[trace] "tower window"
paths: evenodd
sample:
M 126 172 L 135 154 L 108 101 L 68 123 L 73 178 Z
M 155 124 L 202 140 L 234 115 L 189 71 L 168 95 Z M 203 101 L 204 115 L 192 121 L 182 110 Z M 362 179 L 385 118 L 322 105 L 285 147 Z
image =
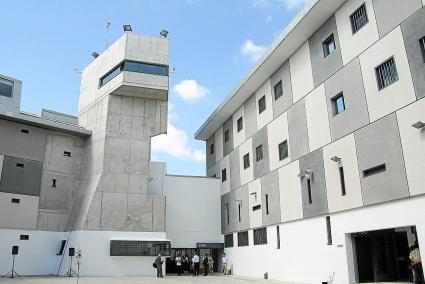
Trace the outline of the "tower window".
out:
M 256 161 L 258 162 L 262 160 L 263 158 L 263 152 L 262 145 L 259 145 L 256 149 Z
M 423 60 L 425 64 L 425 36 L 419 40 L 421 52 L 422 52 Z
M 266 201 L 265 199 L 266 205 L 266 215 L 269 215 L 269 196 L 267 193 L 265 196 Z
M 24 168 L 24 164 L 22 163 L 18 163 L 17 162 L 16 167 L 23 168 Z
M 228 142 L 230 139 L 230 131 L 228 128 L 224 133 L 224 142 Z
M 262 98 L 260 98 L 259 102 L 258 100 L 259 114 L 261 114 L 266 108 L 266 100 L 264 95 Z
M 29 240 L 29 235 L 20 235 L 20 240 Z
M 245 156 L 244 154 L 243 161 L 244 165 L 244 169 L 246 169 L 250 167 L 250 163 L 249 154 L 248 152 Z
M 307 179 L 307 188 L 308 198 L 309 204 L 312 204 L 312 193 L 311 184 L 311 180 L 309 179 Z
M 266 228 L 262 228 L 260 229 L 256 229 L 252 232 L 254 232 L 254 245 L 260 245 L 267 244 L 267 230 Z
M 394 57 L 391 57 L 391 58 L 375 68 L 376 77 L 377 79 L 378 89 L 381 90 L 385 88 L 398 81 L 399 79 L 395 62 Z
M 384 164 L 382 164 L 365 170 L 363 172 L 363 176 L 364 178 L 381 173 L 386 171 L 386 165 Z
M 210 153 L 211 155 L 214 154 L 214 144 L 211 144 L 210 147 Z
M 285 141 L 284 141 L 278 145 L 279 155 L 279 161 L 281 161 L 287 158 L 288 158 L 288 144 L 286 139 Z
M 332 33 L 323 43 L 324 57 L 326 57 L 330 55 L 331 54 L 336 51 L 336 45 L 335 41 L 334 36 Z
M 249 245 L 248 232 L 249 231 L 246 231 L 242 232 L 238 232 L 238 246 L 240 247 L 247 246 Z
M 227 234 L 229 235 L 225 235 L 224 238 L 225 244 L 223 245 L 227 248 L 232 247 L 234 246 L 233 235 L 234 234 Z
M 71 152 L 67 151 L 64 151 L 64 156 L 67 157 L 71 157 Z
M 56 188 L 56 179 L 52 179 L 52 183 L 51 186 L 52 188 Z
M 227 225 L 231 224 L 230 223 L 230 215 L 229 208 L 229 204 L 226 203 L 225 205 L 226 211 L 226 215 Z
M 331 223 L 330 216 L 327 216 L 326 219 L 327 238 L 327 243 L 328 245 L 332 245 L 332 236 Z
M 281 248 L 280 233 L 280 226 L 276 226 L 277 240 L 277 249 L 280 249 Z
M 20 199 L 16 198 L 12 198 L 11 201 L 12 203 L 19 204 L 20 203 Z
M 368 23 L 368 19 L 366 7 L 364 3 L 350 16 L 350 20 L 353 34 L 355 33 Z
M 274 92 L 275 100 L 279 99 L 283 94 L 283 87 L 281 79 L 274 87 Z
M 21 133 L 28 134 L 29 134 L 29 130 L 27 129 L 21 129 Z
M 237 132 L 240 132 L 243 128 L 243 117 L 240 117 L 237 121 Z
M 222 182 L 225 182 L 227 180 L 227 176 L 226 169 L 223 169 L 222 171 L 222 175 L 221 179 L 222 177 Z
M 344 98 L 343 93 L 338 94 L 338 95 L 331 99 L 332 103 L 332 107 L 333 115 L 335 116 L 341 113 L 345 110 L 345 102 Z
M 8 80 L 0 79 L 0 96 L 3 96 L 8 98 L 12 98 L 13 90 L 13 82 Z
M 341 167 L 339 167 L 339 172 L 341 188 L 341 192 L 342 196 L 345 196 L 346 194 L 345 175 L 344 177 L 344 169 L 341 165 Z

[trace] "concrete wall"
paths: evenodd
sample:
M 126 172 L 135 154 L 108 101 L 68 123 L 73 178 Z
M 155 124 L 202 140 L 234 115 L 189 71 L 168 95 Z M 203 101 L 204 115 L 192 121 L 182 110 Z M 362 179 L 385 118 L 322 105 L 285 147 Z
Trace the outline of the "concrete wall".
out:
M 0 207 L 2 211 L 0 215 L 0 228 L 7 228 L 26 229 L 31 230 L 36 229 L 37 223 L 37 212 L 39 204 L 39 197 L 19 194 L 9 193 L 0 192 Z M 20 203 L 13 203 L 11 199 L 18 199 Z
M 270 77 L 272 91 L 273 109 L 273 118 L 275 118 L 281 114 L 285 111 L 291 106 L 293 102 L 292 91 L 292 87 L 290 71 L 290 65 L 288 60 Z M 283 95 L 276 100 L 275 98 L 274 87 L 280 81 L 282 81 Z
M 312 67 L 311 63 L 309 45 L 306 41 L 296 52 L 295 54 L 290 57 L 290 69 L 292 86 L 293 102 L 295 103 L 303 97 L 312 90 L 314 86 L 312 72 Z
M 223 243 L 223 238 L 221 234 L 220 203 L 219 180 L 199 177 L 173 176 L 165 176 L 164 183 L 164 194 L 166 198 L 166 237 L 171 240 L 172 247 L 179 248 L 196 248 L 196 243 Z
M 7 85 L 12 86 L 12 96 L 11 98 L 3 96 L 0 96 L 0 112 L 7 114 L 19 114 L 20 110 L 21 93 L 22 87 L 22 82 L 19 80 L 2 75 L 0 75 L 0 82 Z
M 223 156 L 225 156 L 229 154 L 233 149 L 234 148 L 233 143 L 233 134 L 232 136 L 233 130 L 233 123 L 232 118 L 229 118 L 223 125 Z M 228 141 L 225 141 L 226 137 L 225 133 L 227 132 L 227 130 L 229 134 L 228 137 Z
M 289 146 L 291 150 L 291 160 L 296 160 L 309 152 L 309 143 L 307 125 L 305 102 L 304 100 L 301 100 L 292 107 L 288 112 L 288 127 L 290 140 L 289 141 Z
M 254 179 L 256 179 L 264 175 L 270 171 L 269 152 L 267 138 L 267 129 L 268 128 L 264 127 L 253 136 L 252 142 L 253 164 L 254 175 Z M 257 161 L 256 152 L 257 147 L 260 147 L 261 145 L 263 155 L 262 159 Z

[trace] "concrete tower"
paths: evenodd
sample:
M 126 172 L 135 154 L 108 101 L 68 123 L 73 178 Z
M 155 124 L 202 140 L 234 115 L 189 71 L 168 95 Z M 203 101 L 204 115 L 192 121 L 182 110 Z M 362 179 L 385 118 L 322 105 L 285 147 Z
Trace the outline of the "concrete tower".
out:
M 114 231 L 155 232 L 165 232 L 165 196 L 149 196 L 147 188 L 151 137 L 167 132 L 168 68 L 168 39 L 141 35 L 127 32 L 85 68 L 82 74 L 79 107 L 79 124 L 93 132 L 87 143 L 86 154 L 89 160 L 86 181 L 76 195 L 71 217 L 68 222 L 68 230 Z

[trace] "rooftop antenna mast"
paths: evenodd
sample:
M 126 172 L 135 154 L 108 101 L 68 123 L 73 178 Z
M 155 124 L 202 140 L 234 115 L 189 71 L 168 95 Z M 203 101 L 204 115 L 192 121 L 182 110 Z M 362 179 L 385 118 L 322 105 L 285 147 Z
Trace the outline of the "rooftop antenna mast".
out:
M 107 22 L 106 26 L 107 30 L 107 44 L 106 48 L 110 47 L 109 46 L 109 37 L 111 22 Z

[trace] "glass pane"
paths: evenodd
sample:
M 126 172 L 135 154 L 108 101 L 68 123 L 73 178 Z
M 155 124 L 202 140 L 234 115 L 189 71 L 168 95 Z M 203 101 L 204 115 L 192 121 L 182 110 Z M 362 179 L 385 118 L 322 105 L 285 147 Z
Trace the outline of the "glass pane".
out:
M 125 65 L 125 69 L 123 70 L 127 71 L 134 72 L 140 72 L 138 71 L 139 65 L 139 64 L 135 62 L 126 62 Z
M 0 96 L 3 96 L 11 98 L 12 96 L 12 92 L 13 86 L 11 85 L 0 82 Z

